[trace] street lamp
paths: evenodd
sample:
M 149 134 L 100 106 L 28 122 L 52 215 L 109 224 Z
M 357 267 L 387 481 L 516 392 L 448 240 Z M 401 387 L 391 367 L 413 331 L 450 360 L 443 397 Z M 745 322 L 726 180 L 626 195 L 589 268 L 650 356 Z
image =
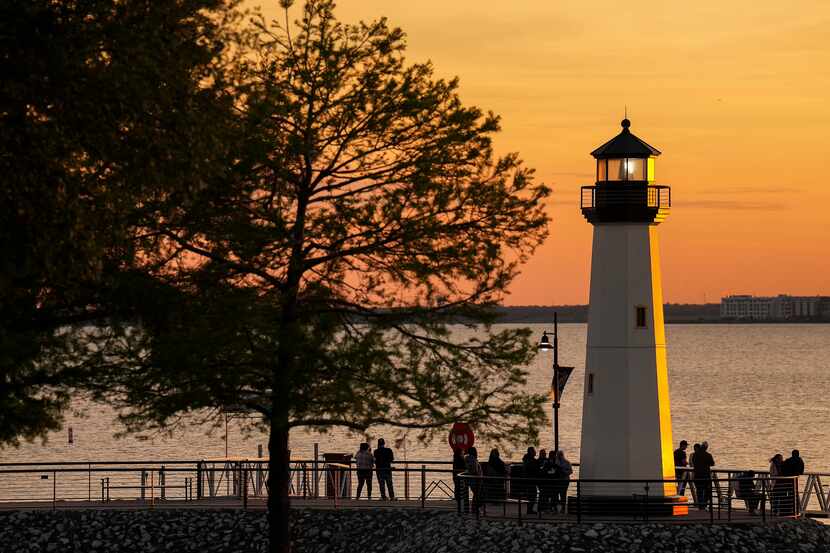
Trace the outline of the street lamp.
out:
M 552 335 L 552 343 L 550 336 L 547 331 L 543 331 L 543 334 L 538 345 L 538 351 L 553 351 L 553 376 L 551 386 L 553 394 L 553 420 L 554 450 L 559 452 L 559 426 L 558 413 L 560 405 L 560 397 L 566 383 L 574 367 L 565 367 L 559 366 L 558 359 L 558 315 L 555 311 L 554 316 L 554 329 Z

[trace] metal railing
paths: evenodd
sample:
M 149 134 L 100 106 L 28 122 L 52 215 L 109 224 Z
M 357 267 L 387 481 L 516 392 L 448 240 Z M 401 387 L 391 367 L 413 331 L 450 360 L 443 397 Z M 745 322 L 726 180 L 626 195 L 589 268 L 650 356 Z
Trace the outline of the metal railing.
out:
M 494 516 L 504 518 L 581 522 L 585 521 L 654 520 L 668 521 L 689 518 L 699 522 L 732 521 L 738 518 L 763 521 L 802 517 L 803 512 L 797 477 L 716 478 L 691 480 L 683 484 L 682 480 L 654 480 L 523 478 L 500 476 L 469 475 L 462 473 L 456 477 L 456 507 L 459 514 L 469 514 L 479 517 Z M 686 490 L 691 492 L 691 498 L 685 495 Z
M 216 459 L 192 461 L 125 461 L 42 463 L 0 463 L 0 507 L 35 505 L 57 508 L 82 505 L 86 502 L 136 501 L 150 504 L 169 501 L 233 500 L 245 508 L 249 498 L 266 498 L 268 494 L 268 461 L 264 459 Z M 438 507 L 457 508 L 459 479 L 453 474 L 451 461 L 401 461 L 394 464 L 390 472 L 391 487 L 397 499 Z M 336 506 L 355 499 L 359 479 L 354 464 L 327 462 L 319 459 L 291 460 L 289 493 L 292 498 L 333 502 Z M 789 478 L 786 485 L 759 470 L 754 479 L 760 505 L 765 505 L 765 516 L 778 516 L 779 495 L 783 493 L 794 502 L 795 512 L 830 515 L 830 473 L 809 473 L 799 478 Z M 731 513 L 734 503 L 746 503 L 746 484 L 738 469 L 712 470 L 711 504 L 717 516 Z M 653 496 L 656 486 L 672 484 L 689 499 L 687 505 L 694 506 L 698 500 L 698 486 L 690 470 L 678 468 L 683 475 L 678 481 L 616 482 L 627 490 L 623 495 Z M 611 486 L 612 481 L 579 480 L 577 465 L 568 493 L 588 496 L 592 494 L 591 486 Z M 513 501 L 528 502 L 528 495 L 517 498 L 512 487 L 522 488 L 524 480 L 508 477 L 504 479 L 505 496 Z M 379 496 L 377 472 L 371 471 L 375 499 Z M 629 491 L 632 486 L 641 486 L 642 490 Z M 542 489 L 536 484 L 537 500 Z
M 205 499 L 233 498 L 246 501 L 248 497 L 267 497 L 267 460 L 228 460 L 215 460 L 147 462 L 143 461 L 110 461 L 90 463 L 73 462 L 51 463 L 0 463 L 0 505 L 50 504 L 54 507 L 76 505 L 80 502 L 147 501 L 151 502 L 171 500 L 190 501 Z
M 642 185 L 636 186 L 622 184 L 618 185 L 590 186 L 581 186 L 581 209 L 593 209 L 604 206 L 613 207 L 642 207 L 662 209 L 671 208 L 671 187 L 663 185 Z

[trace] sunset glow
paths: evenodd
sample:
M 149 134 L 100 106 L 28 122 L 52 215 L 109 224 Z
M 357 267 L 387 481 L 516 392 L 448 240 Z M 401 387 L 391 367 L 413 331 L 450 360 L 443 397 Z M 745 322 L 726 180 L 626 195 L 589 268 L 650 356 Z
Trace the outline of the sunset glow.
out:
M 502 115 L 503 130 L 496 142 L 499 151 L 519 151 L 528 165 L 537 169 L 537 178 L 555 189 L 549 207 L 553 221 L 550 237 L 514 282 L 507 304 L 559 304 L 587 302 L 591 230 L 579 211 L 579 187 L 595 181 L 595 164 L 588 152 L 618 133 L 626 105 L 632 132 L 664 152 L 656 161 L 656 183 L 672 185 L 672 218 L 661 227 L 665 301 L 672 302 L 716 302 L 725 293 L 790 294 L 826 294 L 830 255 L 827 208 L 830 192 L 824 181 L 827 170 L 830 106 L 825 99 L 830 83 L 830 42 L 827 37 L 830 3 L 818 0 L 789 3 L 741 0 L 727 3 L 626 2 L 515 2 L 344 0 L 338 4 L 338 17 L 350 23 L 384 16 L 407 33 L 409 61 L 432 60 L 440 77 L 460 76 L 462 100 Z M 276 17 L 277 2 L 248 1 Z M 290 16 L 297 17 L 300 9 L 295 5 Z

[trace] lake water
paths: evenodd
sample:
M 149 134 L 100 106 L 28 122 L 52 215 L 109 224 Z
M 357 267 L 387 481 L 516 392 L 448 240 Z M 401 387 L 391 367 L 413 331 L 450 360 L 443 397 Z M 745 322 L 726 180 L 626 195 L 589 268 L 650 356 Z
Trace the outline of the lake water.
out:
M 766 468 L 771 454 L 799 448 L 809 471 L 830 471 L 830 345 L 830 325 L 667 325 L 667 335 L 674 442 L 685 439 L 691 443 L 707 440 L 719 467 Z M 46 443 L 34 442 L 0 450 L 0 461 L 69 461 L 190 459 L 223 457 L 225 452 L 224 427 L 207 434 L 204 428 L 189 428 L 167 436 L 156 436 L 143 441 L 132 437 L 116 439 L 113 435 L 119 428 L 109 408 L 91 405 L 85 418 L 70 414 L 65 425 L 73 428 L 74 444 L 67 443 L 68 428 L 50 435 Z M 576 367 L 562 398 L 560 413 L 560 443 L 570 458 L 578 461 L 586 337 L 586 324 L 564 324 L 560 326 L 560 364 Z M 340 429 L 322 435 L 303 431 L 291 433 L 292 458 L 310 458 L 316 441 L 321 452 L 354 452 L 363 438 Z M 450 449 L 443 437 L 426 446 L 408 438 L 396 452 L 397 459 L 451 459 Z M 268 444 L 264 435 L 242 436 L 237 422 L 231 420 L 228 435 L 228 455 L 256 458 L 258 444 Z M 529 385 L 541 391 L 547 390 L 551 377 L 550 364 L 538 362 L 530 366 Z M 371 437 L 385 436 L 390 444 L 396 435 L 392 429 L 376 429 Z M 503 457 L 520 459 L 522 448 L 503 448 Z M 549 430 L 540 437 L 540 447 L 550 448 L 553 438 Z M 525 325 L 541 336 L 543 325 Z M 486 451 L 489 444 L 476 444 Z

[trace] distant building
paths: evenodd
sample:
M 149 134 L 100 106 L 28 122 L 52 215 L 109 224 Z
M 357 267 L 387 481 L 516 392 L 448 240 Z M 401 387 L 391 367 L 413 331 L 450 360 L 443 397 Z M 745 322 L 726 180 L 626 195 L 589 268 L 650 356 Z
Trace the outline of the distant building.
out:
M 747 295 L 732 295 L 721 298 L 720 306 L 720 319 L 749 320 L 771 320 L 814 319 L 830 318 L 830 297 L 824 296 L 798 296 L 780 295 L 772 297 L 767 297 Z

